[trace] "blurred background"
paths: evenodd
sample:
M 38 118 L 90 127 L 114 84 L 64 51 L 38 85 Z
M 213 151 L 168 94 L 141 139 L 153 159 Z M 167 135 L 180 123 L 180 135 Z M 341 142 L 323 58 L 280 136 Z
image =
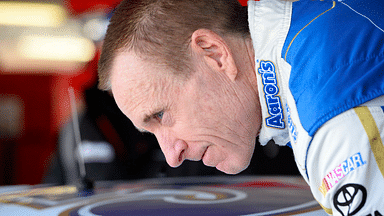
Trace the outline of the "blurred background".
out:
M 86 165 L 87 176 L 94 180 L 107 180 L 151 178 L 198 175 L 224 175 L 213 168 L 206 167 L 200 162 L 187 162 L 176 169 L 168 167 L 154 137 L 137 131 L 130 122 L 118 109 L 109 93 L 97 90 L 97 63 L 103 38 L 111 15 L 120 0 L 4 1 L 0 0 L 0 185 L 53 183 L 58 184 L 73 184 L 79 176 L 76 154 L 82 154 Z M 279 147 L 269 143 L 265 148 L 257 144 L 251 166 L 240 175 L 298 175 L 292 152 L 288 147 Z M 76 148 L 71 115 L 71 108 L 68 90 L 69 86 L 74 89 L 77 107 L 79 114 L 82 145 L 80 149 Z M 241 0 L 242 5 L 246 5 L 246 0 Z

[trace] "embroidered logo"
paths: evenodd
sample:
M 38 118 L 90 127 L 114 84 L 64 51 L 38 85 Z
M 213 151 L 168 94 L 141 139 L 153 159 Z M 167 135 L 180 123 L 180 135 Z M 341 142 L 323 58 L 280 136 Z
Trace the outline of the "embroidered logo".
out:
M 287 118 L 289 130 L 291 136 L 294 142 L 295 145 L 297 142 L 297 138 L 298 134 L 296 126 L 293 122 L 291 118 L 291 114 L 290 109 L 288 105 L 289 104 L 286 104 Z
M 268 108 L 268 112 L 270 116 L 265 119 L 267 126 L 280 129 L 284 129 L 285 127 L 283 111 L 282 107 L 281 102 L 280 96 L 278 96 L 279 90 L 274 64 L 270 61 L 260 61 L 260 66 L 259 64 L 258 72 L 261 76 L 263 85 L 263 90 L 265 94 L 265 98 L 267 107 Z
M 347 184 L 343 186 L 336 192 L 336 193 L 333 200 L 334 206 L 337 211 L 343 216 L 350 216 L 355 215 L 362 209 L 366 202 L 367 196 L 367 191 L 365 187 L 361 185 L 357 184 Z
M 363 160 L 362 156 L 360 152 L 358 152 L 349 158 L 344 161 L 338 166 L 330 172 L 322 179 L 322 183 L 320 187 L 319 186 L 319 190 L 323 195 L 325 198 L 326 193 L 337 184 L 346 176 L 350 173 L 354 171 L 358 168 L 366 164 L 367 162 Z

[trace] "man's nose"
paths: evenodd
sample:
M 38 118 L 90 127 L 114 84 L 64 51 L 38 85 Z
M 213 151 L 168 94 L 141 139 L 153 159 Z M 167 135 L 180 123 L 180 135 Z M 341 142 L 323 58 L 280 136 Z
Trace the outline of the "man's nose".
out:
M 176 138 L 168 134 L 161 133 L 163 134 L 155 134 L 156 137 L 159 143 L 160 147 L 166 158 L 167 163 L 172 167 L 176 167 L 180 166 L 185 159 L 186 157 L 186 151 L 188 147 L 187 143 L 184 141 Z

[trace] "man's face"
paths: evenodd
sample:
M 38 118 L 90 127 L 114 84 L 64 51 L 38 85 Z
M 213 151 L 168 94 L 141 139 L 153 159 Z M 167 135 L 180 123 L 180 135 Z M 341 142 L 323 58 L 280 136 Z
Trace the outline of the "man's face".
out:
M 256 137 L 260 127 L 261 120 L 257 92 L 250 93 L 247 85 L 232 81 L 224 74 L 213 71 L 201 64 L 195 64 L 194 73 L 187 79 L 183 79 L 172 74 L 165 66 L 161 66 L 147 62 L 130 52 L 124 52 L 117 55 L 112 71 L 111 81 L 113 94 L 118 106 L 122 111 L 133 123 L 138 129 L 148 131 L 155 135 L 169 165 L 176 168 L 186 159 L 195 161 L 202 160 L 205 165 L 214 167 L 228 174 L 235 174 L 240 172 L 248 166 L 253 153 Z

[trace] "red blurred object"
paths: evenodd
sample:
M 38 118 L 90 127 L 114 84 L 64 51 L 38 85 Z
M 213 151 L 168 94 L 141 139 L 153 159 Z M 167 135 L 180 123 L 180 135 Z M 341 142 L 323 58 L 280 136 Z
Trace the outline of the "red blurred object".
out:
M 121 0 L 67 0 L 65 4 L 71 12 L 72 14 L 77 15 L 84 13 L 90 13 L 96 11 L 104 10 L 105 11 L 109 11 L 111 10 L 119 4 Z
M 240 4 L 244 6 L 247 6 L 247 1 L 249 0 L 239 0 Z
M 50 165 L 51 159 L 56 149 L 58 133 L 62 125 L 70 119 L 71 112 L 68 93 L 68 87 L 72 86 L 75 90 L 77 101 L 82 100 L 82 95 L 83 91 L 96 83 L 96 71 L 98 55 L 84 69 L 72 74 L 61 74 L 50 71 L 35 73 L 2 73 L 0 70 L 0 96 L 11 98 L 14 97 L 21 101 L 22 128 L 18 134 L 12 137 L 0 137 L 0 185 L 9 184 L 39 184 Z

